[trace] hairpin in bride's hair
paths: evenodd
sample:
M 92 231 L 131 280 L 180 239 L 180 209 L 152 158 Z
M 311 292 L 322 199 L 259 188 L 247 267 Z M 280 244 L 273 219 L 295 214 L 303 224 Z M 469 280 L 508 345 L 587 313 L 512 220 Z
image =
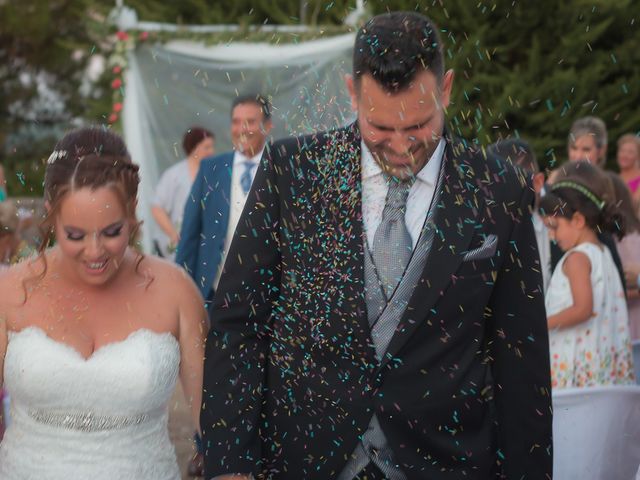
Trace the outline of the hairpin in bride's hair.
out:
M 50 165 L 54 163 L 55 163 L 55 161 L 64 157 L 68 154 L 65 150 L 54 150 L 49 157 L 46 164 Z

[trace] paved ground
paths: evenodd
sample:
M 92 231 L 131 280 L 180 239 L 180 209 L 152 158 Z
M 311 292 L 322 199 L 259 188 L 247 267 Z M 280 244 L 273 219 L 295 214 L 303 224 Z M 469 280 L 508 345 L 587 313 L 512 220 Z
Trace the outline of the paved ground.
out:
M 178 461 L 182 474 L 183 480 L 192 479 L 194 477 L 187 477 L 186 472 L 187 466 L 189 461 L 195 452 L 195 448 L 192 440 L 193 434 L 193 429 L 190 414 L 179 382 L 170 404 L 169 431 L 171 439 L 175 445 Z

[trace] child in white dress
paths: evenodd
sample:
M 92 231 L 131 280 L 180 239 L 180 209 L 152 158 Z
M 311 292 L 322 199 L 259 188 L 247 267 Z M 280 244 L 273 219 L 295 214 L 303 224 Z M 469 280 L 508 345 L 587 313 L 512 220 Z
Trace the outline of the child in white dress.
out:
M 624 227 L 614 205 L 606 203 L 606 179 L 601 181 L 600 171 L 588 164 L 583 166 L 580 176 L 564 178 L 553 185 L 550 192 L 541 199 L 540 207 L 551 236 L 565 253 L 552 275 L 546 299 L 550 343 L 552 388 L 562 388 L 635 383 L 626 304 L 624 290 L 609 250 L 598 241 L 596 231 L 606 231 L 622 235 Z M 599 181 L 589 182 L 590 177 Z

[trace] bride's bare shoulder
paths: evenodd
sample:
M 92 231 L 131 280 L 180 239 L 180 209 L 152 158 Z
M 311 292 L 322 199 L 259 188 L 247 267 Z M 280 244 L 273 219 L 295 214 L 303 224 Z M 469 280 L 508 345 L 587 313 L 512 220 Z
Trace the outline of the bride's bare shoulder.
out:
M 153 286 L 164 291 L 178 291 L 186 288 L 190 288 L 193 282 L 184 269 L 172 262 L 152 255 L 145 255 L 136 268 L 138 274 L 148 278 L 150 288 Z
M 154 255 L 145 255 L 136 268 L 138 274 L 148 278 L 151 282 L 151 284 L 155 284 L 164 288 L 172 286 L 178 288 L 185 283 L 191 282 L 191 278 L 179 265 Z
M 0 268 L 0 291 L 4 293 L 0 297 L 0 311 L 5 313 L 10 309 L 20 305 L 24 304 L 26 297 L 28 291 L 36 286 L 45 273 L 44 263 L 41 258 L 37 257 L 28 259 L 7 268 Z

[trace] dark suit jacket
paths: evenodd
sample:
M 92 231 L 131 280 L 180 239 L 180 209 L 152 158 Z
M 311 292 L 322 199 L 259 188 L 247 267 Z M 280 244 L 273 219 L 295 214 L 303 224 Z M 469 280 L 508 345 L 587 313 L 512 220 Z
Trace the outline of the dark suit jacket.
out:
M 180 240 L 177 248 L 175 261 L 187 270 L 198 286 L 202 295 L 205 299 L 209 296 L 216 273 L 222 257 L 229 219 L 231 175 L 233 164 L 234 152 L 228 152 L 202 160 L 199 170 L 186 203 L 180 235 Z
M 458 141 L 449 141 L 443 160 L 445 175 L 435 221 L 436 234 L 426 267 L 382 362 L 376 361 L 365 308 L 363 266 L 365 244 L 361 208 L 360 136 L 356 126 L 277 142 L 263 159 L 236 233 L 215 300 L 206 351 L 202 420 L 206 478 L 229 472 L 250 472 L 280 479 L 330 479 L 340 473 L 375 411 L 397 460 L 410 479 L 490 479 L 500 472 L 508 479 L 544 479 L 552 476 L 550 371 L 547 331 L 536 242 L 530 215 L 533 191 L 509 165 L 484 156 Z M 465 253 L 476 248 L 492 233 L 499 240 L 494 256 L 463 262 Z

